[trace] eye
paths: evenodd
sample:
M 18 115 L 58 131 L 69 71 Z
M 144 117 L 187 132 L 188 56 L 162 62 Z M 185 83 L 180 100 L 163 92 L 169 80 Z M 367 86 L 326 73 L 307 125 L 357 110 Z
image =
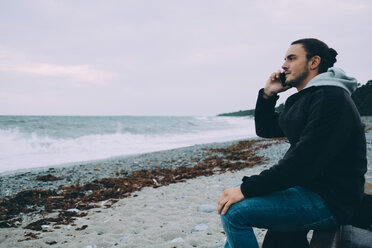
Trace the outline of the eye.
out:
M 288 61 L 292 61 L 293 60 L 293 56 L 289 55 L 291 56 L 289 56 L 284 60 Z

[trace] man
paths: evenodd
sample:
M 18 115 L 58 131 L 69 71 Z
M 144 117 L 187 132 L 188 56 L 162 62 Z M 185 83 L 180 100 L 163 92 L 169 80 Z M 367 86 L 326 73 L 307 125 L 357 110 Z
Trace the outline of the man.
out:
M 292 43 L 287 52 L 282 68 L 286 78 L 286 87 L 280 82 L 280 71 L 273 73 L 269 78 L 264 88 L 259 91 L 255 112 L 256 134 L 262 137 L 288 137 L 290 148 L 279 162 L 271 168 L 251 177 L 244 177 L 242 185 L 224 191 L 218 202 L 218 209 L 227 238 L 226 247 L 259 247 L 252 226 L 282 232 L 306 232 L 311 229 L 317 230 L 334 228 L 348 221 L 362 199 L 364 188 L 364 176 L 367 166 L 364 128 L 357 110 L 350 96 L 357 86 L 356 80 L 346 76 L 342 70 L 332 67 L 336 60 L 337 52 L 318 39 L 301 39 Z M 287 90 L 293 86 L 299 91 L 287 99 L 284 110 L 279 115 L 274 109 L 279 93 Z

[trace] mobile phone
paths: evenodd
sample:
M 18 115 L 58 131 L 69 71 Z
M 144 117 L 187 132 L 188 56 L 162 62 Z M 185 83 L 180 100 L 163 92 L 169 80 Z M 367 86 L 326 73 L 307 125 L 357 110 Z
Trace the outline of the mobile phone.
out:
M 285 84 L 286 78 L 285 73 L 281 72 L 283 73 L 280 73 L 280 77 L 279 78 L 283 86 L 287 86 L 286 82 Z

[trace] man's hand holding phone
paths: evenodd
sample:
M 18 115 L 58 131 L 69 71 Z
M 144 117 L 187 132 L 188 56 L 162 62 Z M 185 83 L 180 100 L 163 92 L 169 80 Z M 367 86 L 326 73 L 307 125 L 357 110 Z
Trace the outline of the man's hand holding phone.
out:
M 279 71 L 276 72 L 271 74 L 271 75 L 267 81 L 267 82 L 264 88 L 264 98 L 269 98 L 274 95 L 281 92 L 288 90 L 291 86 L 285 84 L 285 74 Z

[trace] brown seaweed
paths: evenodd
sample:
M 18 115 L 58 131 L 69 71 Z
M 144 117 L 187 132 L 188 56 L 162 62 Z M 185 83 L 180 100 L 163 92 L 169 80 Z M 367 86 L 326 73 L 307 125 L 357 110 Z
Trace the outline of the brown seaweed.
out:
M 26 234 L 23 236 L 27 238 L 19 240 L 17 241 L 20 242 L 28 240 L 33 240 L 41 238 L 38 236 L 40 234 L 36 233 L 31 233 L 31 232 Z
M 63 180 L 63 178 L 59 177 L 57 177 L 51 174 L 46 174 L 48 175 L 44 175 L 36 177 L 36 179 L 34 180 L 46 182 L 48 181 L 52 181 Z
M 77 228 L 74 230 L 80 231 L 81 230 L 85 230 L 88 226 L 89 225 L 84 225 L 82 226 Z

